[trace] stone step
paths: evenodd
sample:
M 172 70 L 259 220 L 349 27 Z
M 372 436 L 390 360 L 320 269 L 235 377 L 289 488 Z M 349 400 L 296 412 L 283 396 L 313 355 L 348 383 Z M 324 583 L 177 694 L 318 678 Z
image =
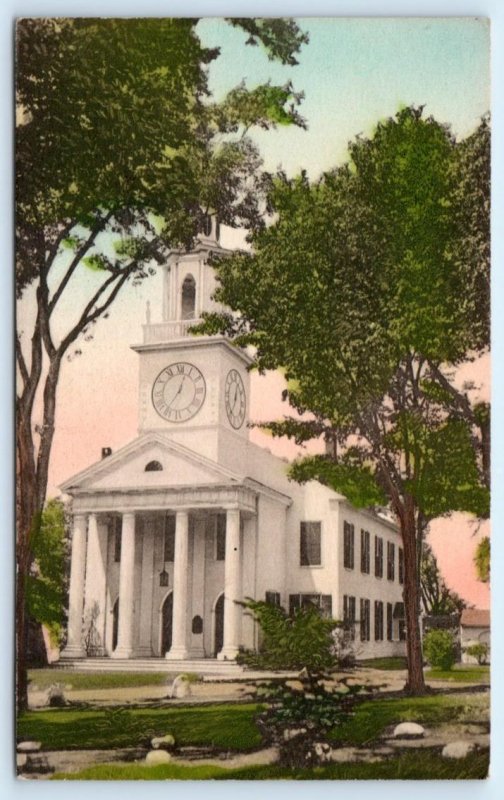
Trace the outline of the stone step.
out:
M 244 674 L 244 668 L 234 662 L 220 661 L 216 659 L 202 659 L 188 660 L 188 659 L 172 661 L 160 658 L 137 659 L 86 658 L 88 659 L 62 659 L 54 664 L 52 668 L 61 669 L 72 669 L 77 671 L 110 672 L 141 672 L 194 673 L 200 675 L 211 675 L 240 676 Z

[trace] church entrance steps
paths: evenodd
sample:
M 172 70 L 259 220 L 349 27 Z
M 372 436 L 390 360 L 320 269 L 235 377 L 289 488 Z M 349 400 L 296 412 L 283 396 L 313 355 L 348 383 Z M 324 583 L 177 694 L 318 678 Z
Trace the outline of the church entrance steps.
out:
M 245 669 L 233 661 L 226 662 L 215 659 L 169 660 L 162 658 L 130 659 L 92 658 L 84 659 L 62 659 L 52 666 L 57 669 L 72 669 L 78 671 L 103 672 L 144 672 L 188 673 L 196 674 L 205 677 L 243 677 L 246 673 Z

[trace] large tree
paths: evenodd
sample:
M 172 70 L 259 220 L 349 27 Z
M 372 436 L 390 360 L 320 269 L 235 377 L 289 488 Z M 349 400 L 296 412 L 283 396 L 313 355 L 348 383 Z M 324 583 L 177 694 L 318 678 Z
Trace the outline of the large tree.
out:
M 64 361 L 77 350 L 82 337 L 92 337 L 92 327 L 105 315 L 127 282 L 140 282 L 164 260 L 170 247 L 190 244 L 207 212 L 212 209 L 224 224 L 253 227 L 261 224 L 261 201 L 268 178 L 260 172 L 260 156 L 245 132 L 255 124 L 267 129 L 280 124 L 304 124 L 296 109 L 300 99 L 289 85 L 237 86 L 220 105 L 213 103 L 207 88 L 208 67 L 220 52 L 203 47 L 197 33 L 197 19 L 24 19 L 17 24 L 16 237 L 16 288 L 23 310 L 19 313 L 16 340 L 18 379 L 16 428 L 17 450 L 17 692 L 19 709 L 27 704 L 25 657 L 26 633 L 26 583 L 33 561 L 33 539 L 37 534 L 46 495 L 59 378 Z M 246 29 L 249 44 L 263 43 L 270 56 L 291 64 L 307 37 L 291 21 L 230 21 Z M 34 306 L 33 316 L 25 310 Z
M 428 521 L 457 509 L 483 516 L 488 513 L 488 407 L 474 403 L 472 389 L 457 381 L 457 367 L 482 353 L 488 346 L 488 171 L 489 127 L 484 119 L 475 135 L 458 144 L 448 129 L 412 106 L 378 124 L 372 138 L 359 137 L 349 145 L 350 161 L 311 184 L 304 174 L 291 180 L 280 173 L 269 198 L 275 223 L 252 237 L 253 253 L 240 253 L 216 266 L 220 282 L 217 297 L 234 311 L 225 317 L 207 316 L 205 330 L 226 332 L 239 344 L 255 346 L 258 370 L 283 368 L 289 385 L 283 396 L 303 418 L 293 415 L 267 425 L 273 434 L 290 436 L 300 443 L 319 436 L 326 439 L 326 455 L 308 457 L 292 465 L 291 476 L 300 481 L 317 479 L 343 493 L 357 506 L 388 505 L 398 521 L 404 548 L 404 590 L 409 674 L 407 688 L 412 694 L 425 692 L 419 623 L 421 549 Z

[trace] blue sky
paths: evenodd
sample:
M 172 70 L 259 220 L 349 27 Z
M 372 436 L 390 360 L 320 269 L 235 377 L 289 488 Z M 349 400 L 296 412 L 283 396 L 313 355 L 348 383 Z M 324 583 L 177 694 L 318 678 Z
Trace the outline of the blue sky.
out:
M 441 122 L 450 123 L 457 136 L 463 137 L 475 129 L 481 115 L 490 109 L 489 78 L 489 46 L 490 27 L 486 19 L 464 18 L 385 18 L 380 20 L 365 18 L 300 18 L 300 26 L 309 33 L 310 43 L 301 50 L 297 67 L 285 67 L 267 60 L 261 48 L 244 47 L 246 34 L 220 20 L 204 20 L 198 27 L 205 45 L 221 47 L 221 56 L 210 65 L 210 87 L 218 100 L 243 79 L 251 86 L 271 78 L 272 82 L 283 83 L 291 79 L 296 90 L 306 93 L 301 110 L 308 123 L 308 131 L 284 128 L 275 133 L 261 131 L 252 135 L 260 146 L 267 168 L 272 170 L 281 165 L 290 175 L 305 167 L 312 177 L 346 158 L 347 142 L 359 133 L 370 134 L 377 120 L 394 114 L 402 104 L 425 105 L 426 111 Z

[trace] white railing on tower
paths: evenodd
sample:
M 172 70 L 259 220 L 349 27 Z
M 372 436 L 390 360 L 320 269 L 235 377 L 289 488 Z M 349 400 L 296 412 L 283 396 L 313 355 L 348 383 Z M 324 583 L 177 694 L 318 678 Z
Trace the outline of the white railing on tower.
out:
M 169 341 L 175 339 L 188 337 L 190 335 L 189 331 L 191 327 L 201 322 L 201 319 L 185 319 L 165 322 L 145 324 L 143 326 L 143 335 L 145 344 L 159 343 Z

